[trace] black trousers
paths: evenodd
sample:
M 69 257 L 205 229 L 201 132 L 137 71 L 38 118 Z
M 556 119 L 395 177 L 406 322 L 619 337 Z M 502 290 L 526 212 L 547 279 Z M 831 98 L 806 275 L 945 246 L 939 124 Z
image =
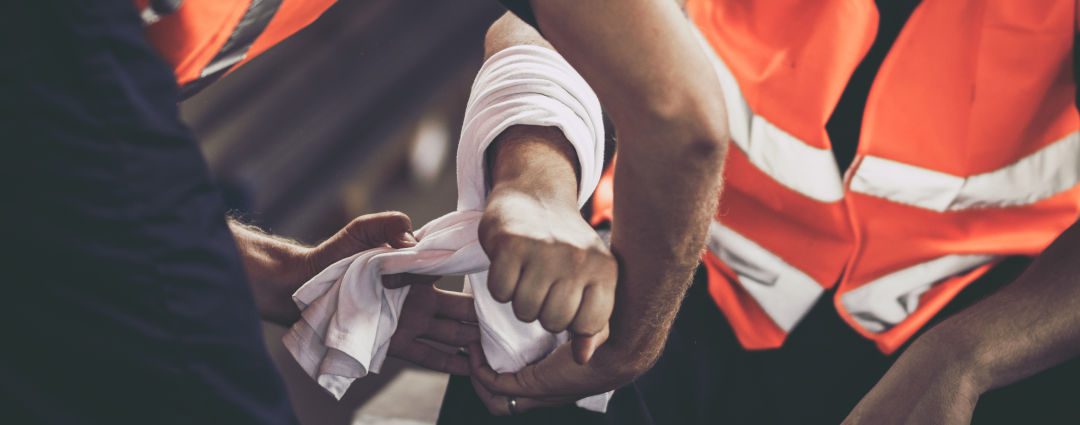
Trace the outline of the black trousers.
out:
M 839 424 L 891 365 L 897 356 L 883 356 L 871 342 L 858 335 L 839 318 L 830 296 L 823 297 L 793 331 L 781 350 L 747 351 L 740 346 L 725 319 L 708 294 L 705 273 L 699 270 L 674 326 L 662 356 L 655 367 L 632 384 L 617 391 L 605 416 L 570 407 L 541 410 L 507 418 L 491 418 L 475 395 L 467 378 L 453 377 L 442 407 L 439 424 L 603 424 L 636 425 L 732 424 Z M 977 424 L 1076 424 L 1080 422 L 1080 360 L 1074 360 L 1016 384 L 984 395 L 979 401 L 973 422 Z M 940 321 L 1014 280 L 1029 262 L 1020 258 L 1008 260 L 964 291 L 935 320 Z

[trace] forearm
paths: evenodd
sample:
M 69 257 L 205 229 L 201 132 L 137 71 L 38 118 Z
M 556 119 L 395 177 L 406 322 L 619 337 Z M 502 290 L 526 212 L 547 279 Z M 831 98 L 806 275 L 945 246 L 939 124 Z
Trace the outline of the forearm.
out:
M 642 371 L 658 358 L 700 256 L 709 221 L 715 213 L 721 174 L 719 160 L 715 163 L 677 161 L 652 158 L 647 152 L 621 150 L 615 172 L 615 188 L 612 235 L 612 250 L 619 260 L 620 268 L 612 326 L 612 337 L 607 344 L 623 353 L 636 353 L 635 363 L 626 366 Z M 622 144 L 637 142 L 627 135 L 621 135 Z M 639 141 L 641 143 L 656 143 L 656 139 Z
M 1075 224 L 1067 230 L 1014 282 L 969 308 L 944 321 L 918 340 L 912 348 L 921 345 L 932 351 L 939 348 L 948 351 L 962 366 L 977 387 L 982 391 L 1008 385 L 1080 355 L 1080 264 L 1077 260 L 1077 254 L 1080 250 L 1080 225 Z
M 298 243 L 269 235 L 254 227 L 243 224 L 230 218 L 228 224 L 234 236 L 259 314 L 266 320 L 284 324 L 292 323 L 300 312 L 292 302 L 285 302 L 281 299 L 287 290 L 284 285 L 294 280 L 293 275 L 300 276 L 310 268 L 308 264 L 302 264 L 309 248 Z
M 489 168 L 492 184 L 492 189 L 489 199 L 494 203 L 507 196 L 530 196 L 549 208 L 576 210 L 579 166 L 572 147 L 559 130 L 551 127 L 521 126 L 514 126 L 503 132 L 489 148 Z
M 507 129 L 489 146 L 487 154 L 488 162 L 486 171 L 491 178 L 492 190 L 489 199 L 496 202 L 501 196 L 516 195 L 533 196 L 544 204 L 559 208 L 576 208 L 576 201 L 580 170 L 572 145 L 558 128 L 518 125 Z M 506 14 L 492 25 L 485 39 L 485 59 L 506 48 L 521 45 L 533 45 L 552 48 L 534 29 L 510 14 Z
M 726 119 L 720 86 L 702 49 L 693 38 L 689 24 L 674 3 L 650 1 L 623 1 L 616 6 L 605 2 L 578 2 L 570 0 L 547 0 L 532 2 L 544 35 L 592 85 L 615 124 L 619 139 L 619 158 L 615 172 L 615 197 L 612 248 L 621 263 L 611 338 L 605 346 L 632 372 L 640 372 L 658 356 L 699 257 L 709 221 L 715 211 L 727 139 Z

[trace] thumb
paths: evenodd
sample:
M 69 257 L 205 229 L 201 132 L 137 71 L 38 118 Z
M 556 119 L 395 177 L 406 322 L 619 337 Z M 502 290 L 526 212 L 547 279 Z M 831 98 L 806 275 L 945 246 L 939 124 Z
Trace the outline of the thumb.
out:
M 584 365 L 588 363 L 597 349 L 608 339 L 610 333 L 609 328 L 606 326 L 601 332 L 593 335 L 573 335 L 571 341 L 571 349 L 575 362 L 580 365 Z
M 395 248 L 401 248 L 413 246 L 417 242 L 411 231 L 412 227 L 411 219 L 405 214 L 397 211 L 390 211 L 361 216 L 349 223 L 343 231 L 348 233 L 356 243 L 363 245 L 362 249 L 368 249 L 385 244 L 389 245 Z
M 335 234 L 314 249 L 311 256 L 311 261 L 316 272 L 341 259 L 371 248 L 388 245 L 397 248 L 413 246 L 416 242 L 411 233 L 411 221 L 408 216 L 400 212 L 383 212 L 358 217 L 354 219 Z

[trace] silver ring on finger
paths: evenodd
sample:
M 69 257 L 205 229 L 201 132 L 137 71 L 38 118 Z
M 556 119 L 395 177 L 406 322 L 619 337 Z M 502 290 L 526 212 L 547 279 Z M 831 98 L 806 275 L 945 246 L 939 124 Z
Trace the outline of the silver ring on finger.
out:
M 515 415 L 518 413 L 517 410 L 517 402 L 516 397 L 511 396 L 507 398 L 507 407 L 510 414 L 511 415 Z

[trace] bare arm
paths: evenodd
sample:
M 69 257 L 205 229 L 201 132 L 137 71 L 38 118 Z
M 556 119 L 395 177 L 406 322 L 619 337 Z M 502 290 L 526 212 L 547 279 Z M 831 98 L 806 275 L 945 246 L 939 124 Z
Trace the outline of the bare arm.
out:
M 719 85 L 704 55 L 690 34 L 687 22 L 673 3 L 647 1 L 587 2 L 547 1 L 534 3 L 540 26 L 553 44 L 590 83 L 613 120 L 619 135 L 619 162 L 616 171 L 615 223 L 612 248 L 621 263 L 610 340 L 597 351 L 589 366 L 568 368 L 569 353 L 559 349 L 548 358 L 514 375 L 499 375 L 479 363 L 473 365 L 477 391 L 493 412 L 506 414 L 504 395 L 518 396 L 519 410 L 553 404 L 553 396 L 564 396 L 563 401 L 621 386 L 649 368 L 658 357 L 698 259 L 709 219 L 715 211 L 727 135 Z M 517 44 L 544 44 L 542 37 L 518 19 L 506 15 L 488 32 L 488 53 Z M 548 180 L 540 184 L 570 184 L 566 181 Z
M 846 423 L 936 423 L 969 424 L 971 415 L 980 395 L 989 390 L 1009 385 L 1080 355 L 1080 263 L 1076 260 L 1080 247 L 1080 222 L 1068 229 L 1015 281 L 994 294 L 944 321 L 916 340 L 875 387 L 852 412 Z
M 581 216 L 577 203 L 581 170 L 572 144 L 557 127 L 516 125 L 503 132 L 488 148 L 489 172 L 492 188 L 480 227 L 480 241 L 492 262 L 488 285 L 494 298 L 503 302 L 510 302 L 517 317 L 525 322 L 537 320 L 550 332 L 572 331 L 575 359 L 584 364 L 607 335 L 598 336 L 608 323 L 613 303 L 617 265 L 611 251 Z M 535 45 L 551 49 L 536 31 L 510 14 L 493 24 L 485 45 L 485 56 L 489 57 L 514 45 Z
M 621 264 L 610 340 L 605 344 L 620 360 L 626 374 L 636 375 L 647 369 L 658 357 L 678 307 L 698 260 L 709 220 L 715 211 L 727 138 L 726 117 L 719 84 L 704 53 L 693 38 L 688 22 L 674 2 L 644 0 L 602 1 L 548 0 L 532 2 L 543 34 L 591 84 L 613 121 L 619 137 L 619 159 L 615 172 L 615 198 L 612 249 Z
M 311 248 L 292 241 L 270 235 L 253 226 L 247 225 L 230 218 L 228 224 L 236 242 L 258 311 L 263 319 L 284 326 L 291 325 L 299 316 L 299 310 L 291 300 L 291 293 L 302 284 L 306 275 L 311 274 L 307 259 Z

